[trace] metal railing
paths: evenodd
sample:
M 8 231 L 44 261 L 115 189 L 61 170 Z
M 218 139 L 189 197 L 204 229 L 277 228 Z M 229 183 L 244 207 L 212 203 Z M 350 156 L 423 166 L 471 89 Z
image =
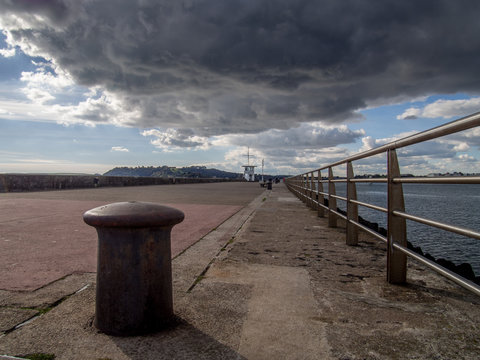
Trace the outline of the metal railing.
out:
M 480 239 L 480 233 L 473 230 L 440 222 L 406 213 L 402 183 L 454 184 L 480 184 L 480 177 L 402 177 L 400 171 L 396 150 L 402 148 L 480 126 L 480 112 L 445 124 L 352 156 L 320 168 L 287 179 L 286 184 L 290 190 L 309 206 L 317 210 L 319 216 L 323 217 L 327 213 L 329 226 L 336 227 L 338 217 L 346 220 L 346 245 L 356 245 L 358 241 L 358 229 L 362 230 L 387 244 L 387 280 L 391 283 L 406 283 L 407 267 L 407 256 L 411 257 L 460 285 L 480 296 L 480 286 L 443 267 L 412 250 L 407 247 L 407 228 L 406 220 L 412 221 L 458 234 L 471 238 Z M 387 173 L 385 178 L 355 178 L 352 164 L 356 161 L 369 158 L 381 154 L 386 154 L 386 165 Z M 357 190 L 356 184 L 360 182 L 379 183 L 387 183 L 387 208 L 357 200 Z M 360 223 L 358 213 L 358 206 L 364 207 L 387 214 L 387 235 L 385 236 Z M 336 183 L 346 183 L 346 197 L 338 196 L 336 192 Z M 334 168 L 346 167 L 346 176 L 341 178 L 334 177 Z M 337 199 L 346 203 L 346 216 L 337 210 Z M 328 175 L 322 178 L 322 171 L 328 171 Z M 323 184 L 327 184 L 327 192 L 323 188 Z

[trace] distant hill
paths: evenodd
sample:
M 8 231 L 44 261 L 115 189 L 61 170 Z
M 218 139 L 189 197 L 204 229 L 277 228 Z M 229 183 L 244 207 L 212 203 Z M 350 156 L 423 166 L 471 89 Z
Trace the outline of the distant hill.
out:
M 146 167 L 116 167 L 103 174 L 106 176 L 126 176 L 149 177 L 165 177 L 170 178 L 174 177 L 181 178 L 225 178 L 234 179 L 243 177 L 241 173 L 228 172 L 216 169 L 209 169 L 204 166 L 193 166 L 180 168 L 167 166 L 153 167 L 154 166 Z

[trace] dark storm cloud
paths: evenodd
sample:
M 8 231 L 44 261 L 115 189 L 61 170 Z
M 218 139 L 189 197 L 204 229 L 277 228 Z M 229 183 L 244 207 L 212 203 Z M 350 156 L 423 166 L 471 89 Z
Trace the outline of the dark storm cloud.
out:
M 197 134 L 204 136 L 232 133 L 253 133 L 273 128 L 287 129 L 300 123 L 313 121 L 340 122 L 356 116 L 354 112 L 372 102 L 385 101 L 398 96 L 411 97 L 433 93 L 478 92 L 480 88 L 479 54 L 480 50 L 480 2 L 476 0 L 426 0 L 420 1 L 376 0 L 291 0 L 159 1 L 155 0 L 81 1 L 68 0 L 44 1 L 2 1 L 1 10 L 2 26 L 24 50 L 33 55 L 44 55 L 69 72 L 79 84 L 90 86 L 99 85 L 116 94 L 129 109 L 136 108 L 142 113 L 135 121 L 137 126 L 156 127 L 194 128 Z
M 354 131 L 347 128 L 346 126 L 334 127 L 314 126 L 310 124 L 303 124 L 297 127 L 282 131 L 278 130 L 271 130 L 253 135 L 232 135 L 228 140 L 229 143 L 234 145 L 256 147 L 259 143 L 263 147 L 276 151 L 295 148 L 310 149 L 317 149 L 321 147 L 325 148 L 332 147 L 342 144 L 347 144 L 352 143 L 357 139 L 364 135 L 364 132 L 360 130 Z

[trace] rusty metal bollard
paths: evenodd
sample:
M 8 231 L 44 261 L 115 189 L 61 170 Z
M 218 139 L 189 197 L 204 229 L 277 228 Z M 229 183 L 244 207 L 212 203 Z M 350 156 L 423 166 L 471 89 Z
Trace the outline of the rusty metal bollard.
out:
M 180 210 L 152 203 L 138 202 L 119 202 L 95 208 L 84 213 L 83 218 L 86 223 L 96 228 L 98 235 L 97 271 L 95 326 L 106 334 L 126 336 L 152 332 L 168 325 L 173 319 L 173 306 L 170 233 L 173 226 L 184 220 L 184 214 Z

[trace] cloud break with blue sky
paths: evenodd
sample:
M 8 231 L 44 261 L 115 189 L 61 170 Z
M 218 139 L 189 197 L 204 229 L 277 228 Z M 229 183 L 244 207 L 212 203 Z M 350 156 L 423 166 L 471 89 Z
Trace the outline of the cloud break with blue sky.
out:
M 264 158 L 266 173 L 293 174 L 319 167 L 353 154 L 444 123 L 480 110 L 480 2 L 476 0 L 317 0 L 42 0 L 0 0 L 0 172 L 102 173 L 116 166 L 177 166 L 200 165 L 238 172 L 246 161 L 247 146 L 257 166 Z M 478 128 L 416 147 L 400 160 L 403 172 L 419 174 L 453 171 L 480 172 L 480 132 Z M 363 164 L 357 171 L 368 173 L 382 172 L 385 164 L 380 160 Z

